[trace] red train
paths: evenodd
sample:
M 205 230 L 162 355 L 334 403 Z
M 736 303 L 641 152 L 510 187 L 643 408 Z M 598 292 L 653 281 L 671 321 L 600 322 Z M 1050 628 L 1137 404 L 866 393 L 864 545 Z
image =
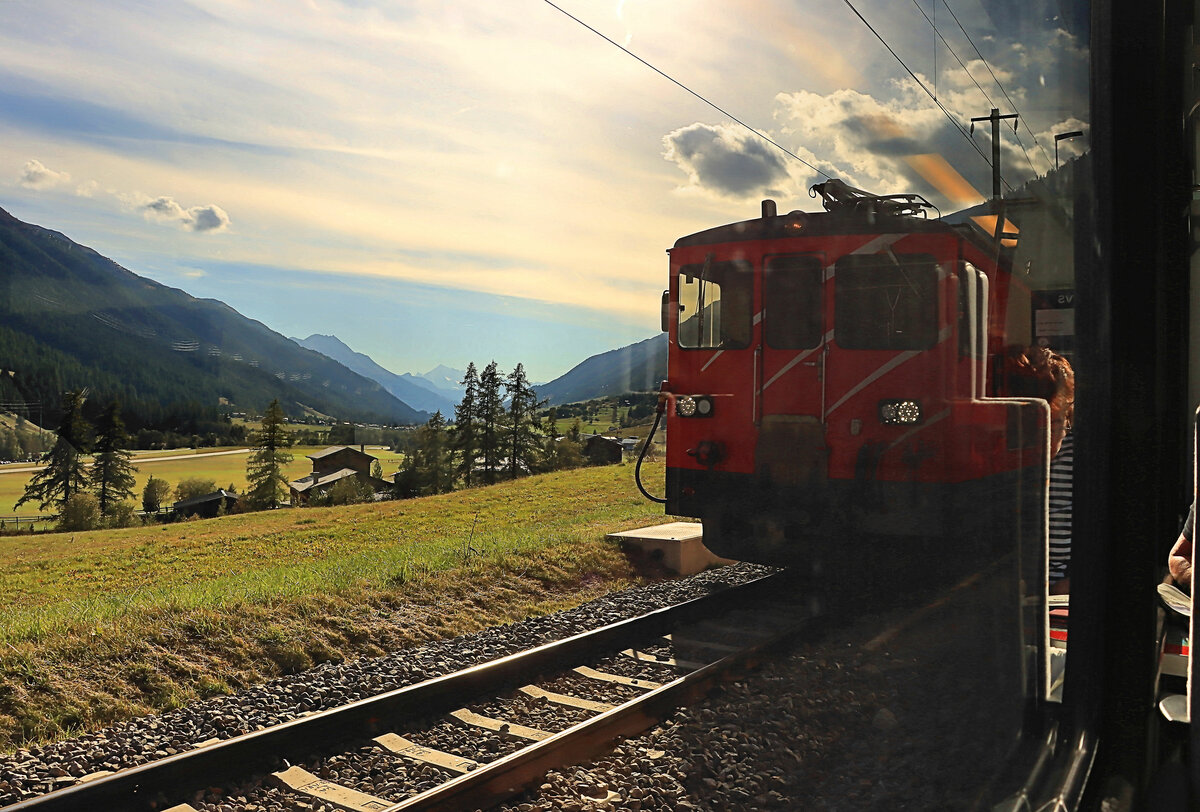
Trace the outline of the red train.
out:
M 670 251 L 670 287 L 663 295 L 663 329 L 669 333 L 666 512 L 703 519 L 706 546 L 725 557 L 780 564 L 819 559 L 847 538 L 915 539 L 982 532 L 1003 512 L 1009 527 L 1023 472 L 1044 478 L 1046 409 L 1042 401 L 1001 400 L 1000 365 L 1009 338 L 1008 314 L 1015 301 L 1028 305 L 1029 292 L 1012 274 L 998 240 L 970 222 L 955 225 L 926 215 L 932 206 L 917 195 L 873 196 L 832 180 L 813 188 L 823 196 L 826 212 L 776 214 L 774 201 L 764 201 L 761 217 L 683 236 Z

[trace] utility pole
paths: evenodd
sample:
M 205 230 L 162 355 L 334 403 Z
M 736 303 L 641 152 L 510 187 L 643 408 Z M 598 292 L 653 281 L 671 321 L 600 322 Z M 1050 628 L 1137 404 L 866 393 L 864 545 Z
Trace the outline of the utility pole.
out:
M 992 162 L 993 190 L 993 200 L 998 201 L 1001 197 L 1000 152 L 999 124 L 1002 119 L 1014 119 L 1014 130 L 1016 126 L 1017 114 L 1000 115 L 998 108 L 992 108 L 989 116 L 971 118 L 970 131 L 973 135 L 975 122 L 984 121 L 990 121 L 992 125 Z

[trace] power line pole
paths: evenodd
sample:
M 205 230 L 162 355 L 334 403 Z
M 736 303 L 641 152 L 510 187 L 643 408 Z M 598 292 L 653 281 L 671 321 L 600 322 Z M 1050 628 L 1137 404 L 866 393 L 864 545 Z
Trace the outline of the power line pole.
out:
M 998 108 L 992 108 L 989 116 L 971 118 L 970 131 L 973 135 L 975 122 L 990 121 L 992 125 L 992 165 L 993 187 L 993 200 L 999 200 L 1001 196 L 1000 153 L 999 122 L 1003 119 L 1017 119 L 1019 114 L 1000 115 Z M 1014 131 L 1017 123 L 1014 120 Z

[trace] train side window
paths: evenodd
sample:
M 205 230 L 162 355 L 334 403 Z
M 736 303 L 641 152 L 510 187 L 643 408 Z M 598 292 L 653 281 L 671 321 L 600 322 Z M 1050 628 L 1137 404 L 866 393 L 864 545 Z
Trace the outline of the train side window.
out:
M 678 287 L 678 341 L 680 347 L 737 349 L 749 346 L 751 337 L 753 292 L 753 280 L 750 263 L 742 261 L 710 262 L 685 266 L 680 269 Z
M 924 254 L 890 254 L 848 255 L 837 260 L 835 271 L 835 340 L 840 347 L 848 349 L 883 350 L 927 350 L 936 343 L 938 332 L 937 305 L 938 275 L 934 257 Z
M 823 321 L 822 264 L 819 258 L 810 255 L 773 256 L 766 260 L 764 271 L 764 320 L 765 338 L 768 345 L 777 349 L 804 349 L 818 347 L 821 341 Z

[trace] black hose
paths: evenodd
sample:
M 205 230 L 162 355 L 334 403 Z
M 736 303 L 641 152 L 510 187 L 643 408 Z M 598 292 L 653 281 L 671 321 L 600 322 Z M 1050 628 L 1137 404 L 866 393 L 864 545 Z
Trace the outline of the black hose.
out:
M 638 488 L 645 497 L 649 500 L 656 503 L 663 504 L 667 504 L 667 499 L 656 497 L 650 494 L 642 484 L 640 472 L 643 461 L 651 444 L 654 435 L 657 429 L 662 416 L 662 410 L 656 412 L 655 420 L 639 454 L 635 469 L 635 482 Z

